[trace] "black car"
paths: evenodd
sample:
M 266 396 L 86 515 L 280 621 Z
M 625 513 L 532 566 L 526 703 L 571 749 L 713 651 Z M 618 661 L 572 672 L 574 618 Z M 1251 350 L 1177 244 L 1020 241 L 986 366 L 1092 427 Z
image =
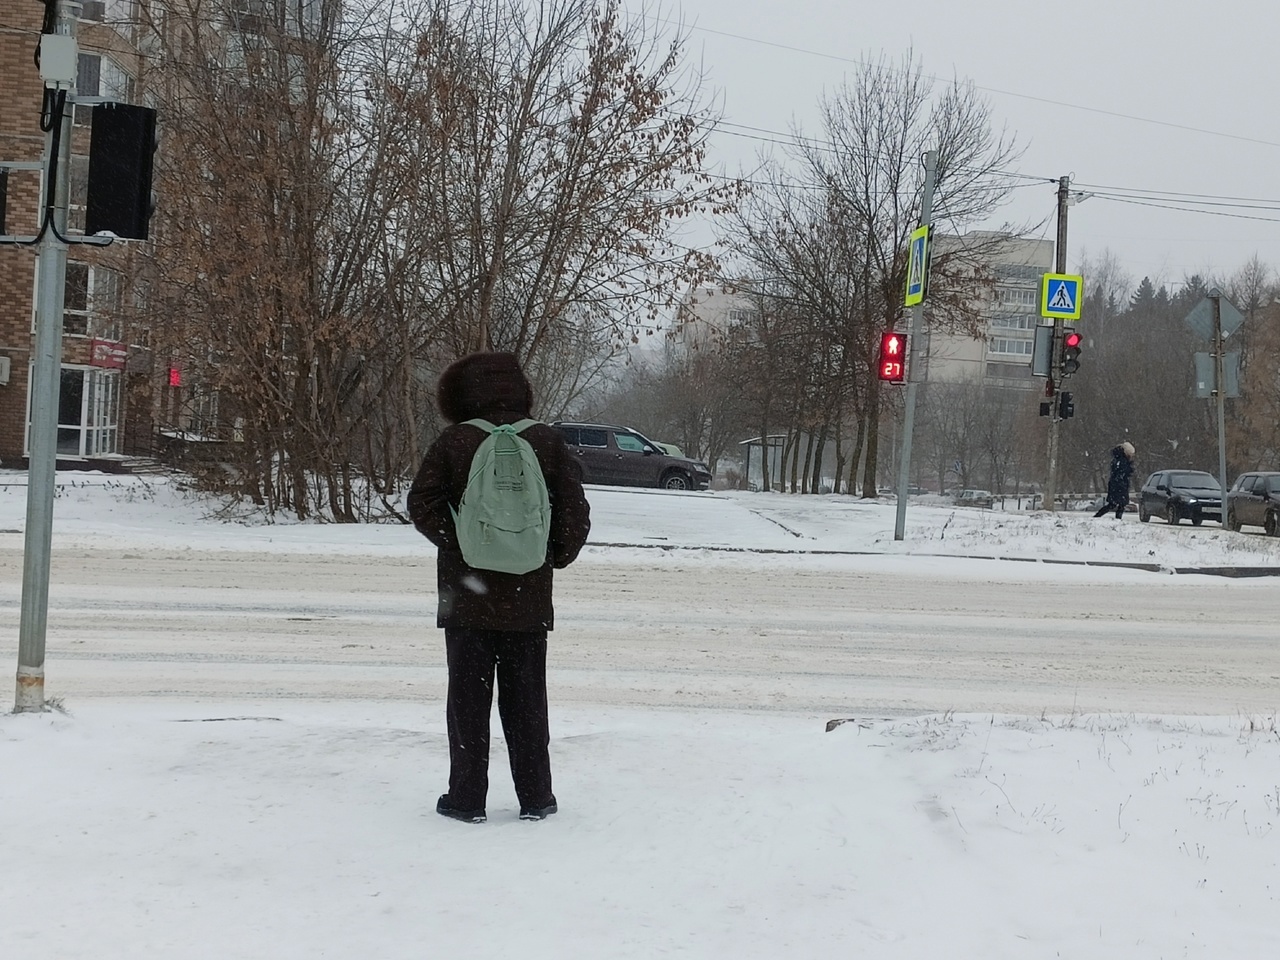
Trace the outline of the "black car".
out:
M 1138 511 L 1141 522 L 1148 522 L 1152 516 L 1161 516 L 1173 525 L 1187 518 L 1197 527 L 1206 519 L 1221 521 L 1222 488 L 1215 477 L 1207 472 L 1186 470 L 1162 470 L 1150 475 L 1138 494 Z
M 581 468 L 583 482 L 597 484 L 654 487 L 675 490 L 697 490 L 709 488 L 711 475 L 706 463 L 689 458 L 668 455 L 656 444 L 631 428 L 612 425 L 556 421 L 551 425 L 559 430 Z
M 1245 525 L 1261 526 L 1269 536 L 1280 536 L 1280 472 L 1251 472 L 1240 475 L 1228 493 L 1226 527 L 1237 532 Z

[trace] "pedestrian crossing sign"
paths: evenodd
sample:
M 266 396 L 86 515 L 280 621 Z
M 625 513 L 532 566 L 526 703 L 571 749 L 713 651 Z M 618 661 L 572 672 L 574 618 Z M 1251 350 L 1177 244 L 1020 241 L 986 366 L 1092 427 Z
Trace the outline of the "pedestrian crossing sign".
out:
M 1078 320 L 1081 315 L 1081 305 L 1083 290 L 1083 277 L 1078 275 L 1052 274 L 1043 274 L 1041 285 L 1041 315 L 1050 319 Z
M 908 273 L 904 306 L 911 307 L 923 302 L 927 290 L 929 225 L 921 225 L 911 235 L 908 251 Z

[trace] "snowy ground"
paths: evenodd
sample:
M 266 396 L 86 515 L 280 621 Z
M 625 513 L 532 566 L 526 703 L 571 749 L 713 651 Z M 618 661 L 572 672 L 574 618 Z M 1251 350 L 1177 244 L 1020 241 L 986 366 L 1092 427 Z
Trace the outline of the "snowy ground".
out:
M 593 544 L 561 579 L 552 649 L 553 759 L 562 813 L 542 824 L 519 823 L 497 736 L 487 825 L 457 825 L 430 812 L 448 772 L 431 548 L 407 527 L 226 523 L 164 481 L 59 475 L 50 612 L 48 690 L 69 712 L 0 719 L 0 958 L 185 958 L 652 957 L 1086 958 L 1269 957 L 1280 947 L 1277 890 L 1280 753 L 1276 578 L 1236 579 L 1172 571 L 1227 566 L 1280 567 L 1280 541 L 1216 529 L 911 503 L 905 542 L 893 542 L 894 503 L 769 495 L 676 495 L 592 488 Z M 15 663 L 26 477 L 0 474 L 0 662 Z M 1081 563 L 1151 563 L 1159 572 Z

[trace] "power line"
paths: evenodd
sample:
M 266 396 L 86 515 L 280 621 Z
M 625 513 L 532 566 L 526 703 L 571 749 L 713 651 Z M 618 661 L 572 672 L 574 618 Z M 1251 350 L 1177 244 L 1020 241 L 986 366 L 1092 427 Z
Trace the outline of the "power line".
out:
M 1244 214 L 1231 213 L 1219 210 L 1203 209 L 1103 194 L 1094 194 L 1097 198 L 1106 201 L 1136 205 L 1179 212 L 1188 212 L 1237 219 L 1280 223 L 1280 218 L 1266 217 Z
M 1235 201 L 1243 203 L 1272 204 L 1280 204 L 1280 199 L 1241 197 L 1187 192 L 1093 184 L 1073 181 L 1071 186 L 1084 190 L 1106 191 L 1125 194 L 1144 195 L 1159 195 L 1171 198 L 1185 199 L 1190 202 L 1195 198 L 1216 201 Z
M 990 93 L 1127 120 L 1272 147 L 1280 147 L 1280 142 L 1268 140 L 1135 115 L 982 85 L 969 81 L 973 88 Z M 710 34 L 802 54 L 865 67 L 868 63 L 864 59 L 827 53 L 716 29 L 692 25 L 690 29 Z M 654 17 L 656 21 L 675 26 L 685 26 L 672 21 Z M 947 82 L 936 75 L 928 74 L 926 78 L 936 82 Z

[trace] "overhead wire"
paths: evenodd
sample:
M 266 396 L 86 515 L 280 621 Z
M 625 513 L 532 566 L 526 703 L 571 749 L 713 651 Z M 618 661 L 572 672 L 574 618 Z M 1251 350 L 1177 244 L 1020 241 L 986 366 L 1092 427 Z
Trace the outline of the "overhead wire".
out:
M 1280 199 L 1238 197 L 1201 193 L 1110 186 L 1072 181 L 1073 190 L 1087 191 L 1099 199 L 1155 208 L 1280 223 L 1280 219 L 1228 212 L 1234 210 L 1280 211 Z M 974 89 L 1123 119 L 1263 145 L 1280 147 L 1278 142 L 1115 111 L 972 83 Z M 835 153 L 838 148 L 829 140 L 794 132 L 786 132 L 725 120 L 715 121 L 715 129 L 722 134 L 780 146 L 807 147 Z M 669 25 L 809 56 L 862 66 L 869 62 L 864 58 L 845 56 L 698 25 L 692 25 L 646 14 L 649 19 Z M 1005 169 L 998 169 L 985 172 L 1029 182 L 1012 185 L 1011 189 L 1058 183 L 1058 178 Z M 760 187 L 767 183 L 748 177 L 730 177 L 720 174 L 709 174 L 718 179 L 743 182 Z M 56 6 L 53 0 L 46 0 L 46 25 Z M 933 81 L 942 79 L 935 75 L 926 75 Z M 822 189 L 820 185 L 805 185 L 812 189 Z
M 1221 131 L 1073 103 L 1035 95 L 1006 90 L 969 81 L 970 85 L 975 89 L 990 93 L 1122 119 L 1267 146 L 1280 147 L 1280 142 Z M 807 55 L 866 67 L 867 61 L 861 58 L 829 53 L 702 26 L 685 24 L 658 17 L 650 17 L 656 21 L 675 26 L 686 26 L 692 30 Z M 926 78 L 936 82 L 944 79 L 929 73 Z

